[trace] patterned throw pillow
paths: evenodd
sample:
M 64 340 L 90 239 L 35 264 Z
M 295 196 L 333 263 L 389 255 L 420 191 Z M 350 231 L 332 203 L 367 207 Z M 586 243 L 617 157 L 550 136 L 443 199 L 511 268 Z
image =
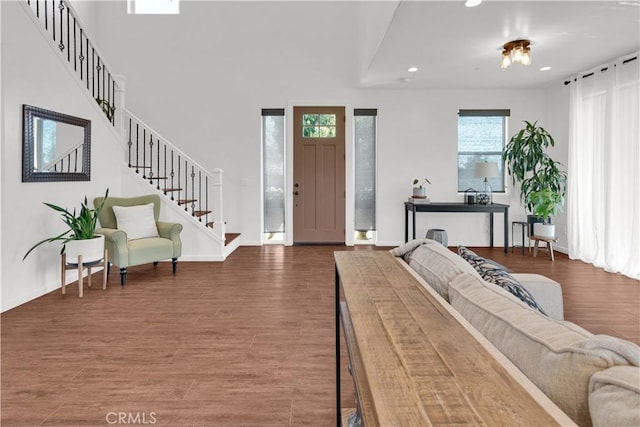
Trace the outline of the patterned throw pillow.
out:
M 501 268 L 491 261 L 478 255 L 464 246 L 459 246 L 458 251 L 459 255 L 468 262 L 469 262 L 485 281 L 499 286 L 506 290 L 532 308 L 546 315 L 543 309 L 539 307 L 534 298 L 526 288 L 505 270 Z

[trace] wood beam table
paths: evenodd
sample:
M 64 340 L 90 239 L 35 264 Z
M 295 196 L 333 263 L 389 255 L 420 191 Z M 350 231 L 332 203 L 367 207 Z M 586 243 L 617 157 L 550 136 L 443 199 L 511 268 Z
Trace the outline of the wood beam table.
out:
M 412 221 L 413 239 L 416 239 L 416 212 L 445 212 L 468 213 L 489 213 L 490 219 L 490 229 L 489 233 L 490 239 L 490 246 L 493 247 L 494 239 L 494 230 L 493 219 L 494 213 L 503 213 L 504 241 L 504 252 L 507 253 L 509 245 L 508 216 L 509 205 L 504 204 L 494 203 L 484 205 L 480 204 L 450 203 L 437 203 L 433 202 L 427 203 L 420 203 L 404 202 L 405 208 L 405 242 L 408 242 L 408 220 L 409 212 L 412 212 Z
M 494 426 L 542 426 L 575 425 L 571 420 L 457 312 L 400 260 L 385 251 L 345 251 L 334 253 L 336 270 L 336 363 L 337 385 L 337 426 L 343 425 L 340 396 L 340 325 L 342 325 L 350 361 L 350 367 L 356 391 L 357 409 L 356 415 L 365 427 L 378 426 L 456 426 L 471 425 Z

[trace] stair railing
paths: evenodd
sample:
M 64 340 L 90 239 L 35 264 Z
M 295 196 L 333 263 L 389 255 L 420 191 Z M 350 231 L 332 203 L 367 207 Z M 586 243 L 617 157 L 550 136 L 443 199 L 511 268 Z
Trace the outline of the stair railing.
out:
M 48 163 L 44 165 L 41 169 L 45 171 L 58 172 L 77 173 L 82 171 L 82 164 L 84 141 L 81 142 L 66 150 Z
M 157 190 L 163 192 L 167 197 L 178 205 L 196 221 L 207 227 L 211 228 L 216 236 L 223 242 L 225 238 L 225 227 L 222 210 L 222 169 L 215 169 L 212 174 L 161 136 L 147 124 L 126 109 L 122 109 L 123 123 L 125 130 L 128 166 Z
M 92 97 L 98 104 L 110 122 L 115 126 L 116 94 L 118 87 L 115 77 L 104 63 L 103 56 L 99 54 L 97 49 L 86 34 L 75 11 L 65 0 L 27 0 L 26 3 L 33 12 L 36 19 L 40 21 L 44 29 L 57 45 L 63 58 L 67 61 Z

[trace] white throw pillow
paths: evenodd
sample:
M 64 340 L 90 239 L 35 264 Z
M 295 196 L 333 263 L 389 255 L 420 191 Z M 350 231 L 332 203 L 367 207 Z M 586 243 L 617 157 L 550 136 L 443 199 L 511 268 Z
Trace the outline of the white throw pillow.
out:
M 116 217 L 117 224 L 117 228 L 126 232 L 128 240 L 132 240 L 146 238 L 157 237 L 159 236 L 154 216 L 153 203 L 148 203 L 150 204 L 125 207 L 121 206 L 113 206 L 113 210 Z

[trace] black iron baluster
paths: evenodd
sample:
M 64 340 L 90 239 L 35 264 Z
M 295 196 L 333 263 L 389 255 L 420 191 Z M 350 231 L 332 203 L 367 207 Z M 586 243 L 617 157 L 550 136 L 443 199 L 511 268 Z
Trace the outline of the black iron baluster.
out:
M 160 184 L 159 186 L 160 181 L 160 177 L 164 177 L 161 175 L 160 174 L 160 141 L 158 138 L 157 143 L 157 185 L 156 189 L 159 190 L 160 190 Z
M 167 172 L 167 146 L 168 145 L 164 144 L 164 172 L 163 176 L 166 177 L 168 177 Z M 165 196 L 167 194 L 167 190 L 168 180 L 165 180 L 164 191 Z
M 201 204 L 202 197 L 201 192 L 202 194 L 202 185 L 201 187 L 202 182 L 201 175 L 201 171 L 199 171 L 198 174 L 199 189 L 198 206 L 198 210 L 201 211 L 202 211 L 202 202 Z M 198 219 L 201 223 L 202 220 L 202 217 L 200 216 L 199 215 Z
M 55 20 L 55 0 L 52 0 L 51 11 L 52 9 L 52 32 L 53 40 L 55 41 L 56 39 L 55 35 L 56 31 Z
M 131 151 L 132 147 L 131 132 L 132 121 L 130 117 L 129 119 L 129 126 L 128 141 L 127 146 L 128 144 L 128 167 L 131 168 Z
M 139 173 L 139 125 L 140 124 L 136 123 L 136 173 Z
M 71 172 L 70 165 L 71 167 L 71 153 L 67 154 L 67 171 L 68 173 Z
M 98 65 L 96 66 L 97 78 L 97 99 L 98 99 L 101 106 L 102 108 L 101 97 L 100 84 L 101 64 L 101 58 L 97 55 Z M 93 50 L 95 56 L 95 47 Z M 95 65 L 95 60 L 94 62 L 94 67 Z
M 48 29 L 48 19 L 47 4 L 47 0 L 44 0 L 44 9 L 45 25 L 45 29 L 49 30 Z
M 192 211 L 192 216 L 195 216 L 195 201 L 194 203 L 195 197 L 195 192 L 194 194 L 195 188 L 195 173 L 194 168 L 192 165 L 191 179 L 192 191 L 192 195 L 191 199 L 192 199 L 191 205 Z
M 60 30 L 60 38 L 58 47 L 59 47 L 61 51 L 63 51 L 65 46 L 64 47 L 63 40 L 64 40 L 63 35 L 63 11 L 65 7 L 62 2 L 62 0 L 60 0 L 59 7 L 58 5 L 60 16 L 60 20 L 59 24 Z
M 36 15 L 39 19 L 40 15 L 40 4 L 39 0 L 36 0 Z
M 208 219 L 209 215 L 208 202 L 208 175 L 205 175 L 205 211 L 207 212 L 205 218 L 205 226 L 209 227 L 208 226 L 209 222 Z
M 67 17 L 67 59 L 69 63 L 70 61 L 70 57 L 71 53 L 69 48 L 70 44 L 70 15 L 69 8 L 66 9 Z
M 89 77 L 89 63 L 90 61 L 88 57 L 89 55 L 89 40 L 87 36 L 86 39 L 86 56 L 87 54 L 86 63 L 86 74 L 87 90 L 91 89 L 90 88 Z
M 172 190 L 175 188 L 174 185 L 174 152 L 175 151 L 171 150 L 171 170 L 170 174 L 171 178 L 171 188 Z M 174 192 L 175 191 L 171 191 L 171 199 L 173 202 L 174 198 Z
M 84 57 L 83 54 L 83 30 L 84 29 L 80 28 L 80 57 L 78 58 L 80 62 L 80 77 L 81 81 L 84 79 L 83 72 L 84 71 L 83 66 Z
M 92 46 L 92 92 L 92 97 L 95 98 L 95 48 Z
M 178 193 L 178 199 L 177 197 L 178 202 L 178 204 L 181 199 L 181 194 L 182 190 L 180 181 L 181 177 L 180 171 L 181 167 L 181 157 L 179 154 L 178 157 L 177 161 L 178 167 L 177 173 L 178 179 L 177 183 Z
M 114 126 L 115 124 L 115 108 L 116 110 L 115 101 L 115 81 L 116 80 L 112 79 L 111 84 L 111 99 L 112 115 L 112 119 L 111 121 Z
M 153 161 L 152 157 L 153 155 L 153 144 L 154 146 L 152 134 L 150 132 L 150 136 L 149 147 L 150 147 L 149 166 L 150 173 L 149 174 L 150 184 L 153 184 L 154 173 L 153 172 Z M 156 181 L 157 179 L 159 177 L 156 177 Z M 145 164 L 146 166 L 146 161 Z
M 184 183 L 185 185 L 185 203 L 184 201 L 185 207 L 185 211 L 188 211 L 188 206 L 187 208 L 188 201 L 187 203 L 188 193 L 188 167 L 187 160 L 185 160 L 185 179 Z
M 74 16 L 73 21 L 73 32 L 74 50 L 74 54 L 73 52 L 74 58 L 74 71 L 77 71 L 77 47 L 76 28 L 77 26 L 76 19 Z
M 141 166 L 143 170 L 143 179 L 146 179 L 146 132 L 146 128 L 143 128 L 143 161 Z

